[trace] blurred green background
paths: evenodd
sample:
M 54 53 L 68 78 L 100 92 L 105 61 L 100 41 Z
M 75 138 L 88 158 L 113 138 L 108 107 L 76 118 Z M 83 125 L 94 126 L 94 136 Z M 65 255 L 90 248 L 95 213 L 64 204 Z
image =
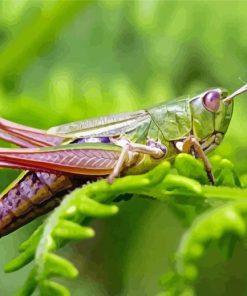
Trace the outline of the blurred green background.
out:
M 0 4 L 0 111 L 1 117 L 31 126 L 45 129 L 51 126 L 95 116 L 138 109 L 214 86 L 222 86 L 234 91 L 244 83 L 238 78 L 247 81 L 247 1 L 105 1 L 78 1 L 2 0 Z M 107 220 L 93 222 L 97 235 L 95 239 L 66 247 L 61 252 L 75 262 L 81 273 L 76 281 L 68 283 L 73 295 L 115 295 L 124 296 L 153 295 L 160 290 L 158 279 L 163 272 L 168 271 L 185 226 L 174 213 L 169 205 L 137 198 L 120 204 L 120 215 Z M 197 285 L 198 295 L 247 295 L 247 253 L 242 246 L 238 246 L 233 258 L 227 261 L 213 248 L 201 264 L 201 273 Z M 247 102 L 245 96 L 237 99 L 233 119 L 226 137 L 217 153 L 232 160 L 240 174 L 247 172 L 246 121 Z M 31 233 L 42 218 L 0 240 L 0 265 L 2 266 L 17 253 L 18 244 Z M 0 268 L 0 295 L 12 295 L 23 282 L 30 268 L 11 274 L 5 274 Z M 0 170 L 0 185 L 2 189 L 17 175 L 18 171 Z M 1 141 L 1 146 L 7 145 Z

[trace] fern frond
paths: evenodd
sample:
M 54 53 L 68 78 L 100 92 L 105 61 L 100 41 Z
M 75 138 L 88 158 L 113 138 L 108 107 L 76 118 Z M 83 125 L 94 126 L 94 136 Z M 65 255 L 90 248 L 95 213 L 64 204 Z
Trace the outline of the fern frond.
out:
M 237 239 L 244 239 L 247 235 L 247 190 L 236 187 L 242 187 L 240 180 L 235 171 L 233 165 L 229 160 L 223 159 L 217 156 L 212 160 L 216 168 L 215 173 L 217 184 L 222 185 L 217 187 L 211 186 L 202 186 L 202 194 L 205 200 L 214 207 L 209 208 L 205 213 L 197 217 L 190 227 L 186 232 L 181 239 L 174 264 L 174 271 L 164 274 L 161 279 L 161 283 L 165 288 L 165 292 L 160 295 L 164 296 L 187 295 L 196 295 L 193 286 L 199 274 L 198 265 L 199 260 L 203 257 L 210 243 L 214 242 L 218 242 L 219 248 L 223 251 L 229 253 L 232 251 Z M 197 178 L 201 178 L 204 172 L 200 172 L 200 164 L 195 165 L 195 170 L 184 171 L 184 166 L 193 166 L 192 163 L 196 161 L 189 156 L 182 155 L 176 159 L 176 166 L 180 172 L 191 177 L 191 174 Z M 224 202 L 215 207 L 215 201 L 219 201 Z M 198 168 L 197 175 L 193 172 Z M 230 203 L 224 204 L 228 201 Z

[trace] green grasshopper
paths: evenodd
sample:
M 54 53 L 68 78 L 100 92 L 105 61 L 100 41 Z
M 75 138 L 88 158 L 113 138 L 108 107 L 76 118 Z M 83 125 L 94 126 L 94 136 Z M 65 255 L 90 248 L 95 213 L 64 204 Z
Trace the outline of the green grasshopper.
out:
M 19 148 L 0 148 L 0 167 L 16 168 L 26 170 L 1 194 L 0 205 L 0 235 L 2 236 L 13 231 L 38 216 L 45 213 L 55 207 L 69 190 L 105 176 L 110 184 L 117 176 L 142 173 L 149 170 L 165 159 L 172 160 L 180 152 L 191 153 L 203 161 L 209 179 L 213 184 L 214 180 L 206 154 L 220 144 L 228 128 L 233 113 L 233 98 L 247 91 L 247 84 L 230 95 L 226 90 L 219 88 L 209 90 L 193 97 L 169 103 L 165 103 L 149 109 L 133 112 L 107 116 L 71 123 L 51 128 L 47 131 L 36 129 L 11 122 L 0 118 L 0 139 L 16 144 Z

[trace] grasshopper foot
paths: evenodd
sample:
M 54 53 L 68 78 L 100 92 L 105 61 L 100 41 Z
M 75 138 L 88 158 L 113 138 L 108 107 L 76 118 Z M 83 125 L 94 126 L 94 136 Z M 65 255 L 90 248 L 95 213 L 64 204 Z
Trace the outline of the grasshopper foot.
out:
M 107 182 L 110 184 L 112 184 L 117 176 L 118 175 L 116 175 L 114 173 L 110 174 L 107 178 Z

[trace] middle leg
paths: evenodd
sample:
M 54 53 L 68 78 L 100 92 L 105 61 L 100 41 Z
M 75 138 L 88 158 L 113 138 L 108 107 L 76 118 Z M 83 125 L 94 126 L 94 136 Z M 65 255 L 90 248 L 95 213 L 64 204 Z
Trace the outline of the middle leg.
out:
M 126 162 L 126 166 L 133 161 L 134 153 L 140 153 L 149 155 L 157 159 L 161 158 L 165 156 L 167 152 L 167 148 L 163 145 L 158 142 L 151 140 L 152 141 L 148 140 L 147 145 L 129 142 L 127 142 L 123 148 L 117 163 L 114 168 L 112 172 L 108 177 L 107 179 L 110 184 L 113 182 L 116 177 L 118 177 L 121 172 L 125 166 Z

